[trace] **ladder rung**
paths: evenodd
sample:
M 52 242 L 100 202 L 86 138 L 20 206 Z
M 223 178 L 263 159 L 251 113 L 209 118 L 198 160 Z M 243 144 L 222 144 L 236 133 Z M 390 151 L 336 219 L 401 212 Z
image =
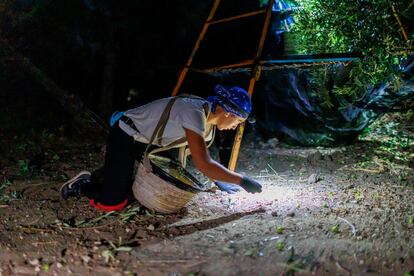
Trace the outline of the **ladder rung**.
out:
M 248 13 L 238 15 L 226 18 L 215 20 L 210 21 L 207 23 L 212 24 L 214 24 L 226 22 L 236 20 L 241 18 L 250 17 L 248 16 L 253 16 L 267 12 L 266 11 L 266 9 L 264 9 L 262 10 L 256 11 Z
M 245 60 L 237 63 L 225 65 L 220 66 L 216 67 L 206 68 L 198 68 L 190 67 L 189 69 L 194 71 L 201 72 L 205 72 L 221 70 L 226 69 L 234 68 L 251 65 L 255 64 L 253 59 L 248 59 L 250 60 Z

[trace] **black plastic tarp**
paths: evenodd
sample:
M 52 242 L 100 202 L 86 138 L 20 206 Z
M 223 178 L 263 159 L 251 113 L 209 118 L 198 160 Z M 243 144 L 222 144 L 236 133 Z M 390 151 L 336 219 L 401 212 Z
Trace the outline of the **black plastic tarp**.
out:
M 337 106 L 327 109 L 322 107 L 317 92 L 309 84 L 310 75 L 309 70 L 291 69 L 268 71 L 263 72 L 255 92 L 254 100 L 256 119 L 256 129 L 262 133 L 266 138 L 277 137 L 291 143 L 303 145 L 334 145 L 349 143 L 355 140 L 364 129 L 378 117 L 388 112 L 414 107 L 414 79 L 413 75 L 414 59 L 412 57 L 400 66 L 403 73 L 401 85 L 396 89 L 390 80 L 386 80 L 378 86 L 368 87 L 365 96 L 354 102 L 350 102 L 342 96 L 330 95 Z

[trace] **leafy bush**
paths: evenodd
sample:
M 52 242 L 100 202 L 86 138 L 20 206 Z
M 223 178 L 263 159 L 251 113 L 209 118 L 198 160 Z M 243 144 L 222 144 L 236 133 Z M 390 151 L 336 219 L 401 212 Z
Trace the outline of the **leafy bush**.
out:
M 400 28 L 391 8 L 391 1 L 383 0 L 358 0 L 352 1 L 330 0 L 297 0 L 297 5 L 301 7 L 296 13 L 295 17 L 296 23 L 286 39 L 292 39 L 297 53 L 304 54 L 348 52 L 361 52 L 363 56 L 362 62 L 355 62 L 346 68 L 346 78 L 341 82 L 335 82 L 331 89 L 333 94 L 339 96 L 347 96 L 352 100 L 356 100 L 365 94 L 368 87 L 377 85 L 386 80 L 391 81 L 396 91 L 400 83 L 399 65 L 412 48 L 413 34 L 410 40 L 406 41 L 403 36 Z M 339 73 L 337 67 L 329 67 L 330 74 L 325 73 L 327 69 L 315 70 L 313 75 L 317 83 L 324 84 L 328 83 L 328 78 Z M 402 18 L 411 11 L 409 0 L 401 0 L 396 4 L 403 13 L 399 15 Z

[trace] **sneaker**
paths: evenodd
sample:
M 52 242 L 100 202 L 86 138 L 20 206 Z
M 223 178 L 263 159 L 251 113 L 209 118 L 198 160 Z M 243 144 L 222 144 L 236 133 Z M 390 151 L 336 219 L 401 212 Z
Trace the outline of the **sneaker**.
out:
M 91 177 L 91 173 L 87 171 L 82 171 L 77 175 L 63 184 L 62 185 L 59 192 L 60 192 L 61 197 L 66 200 L 70 197 L 80 197 L 81 195 L 81 188 L 82 184 L 90 182 Z

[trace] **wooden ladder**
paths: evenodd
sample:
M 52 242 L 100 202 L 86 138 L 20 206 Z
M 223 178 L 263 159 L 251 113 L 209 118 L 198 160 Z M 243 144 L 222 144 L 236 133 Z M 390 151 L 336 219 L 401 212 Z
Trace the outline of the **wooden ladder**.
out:
M 265 18 L 255 56 L 250 60 L 238 64 L 230 65 L 230 67 L 236 67 L 246 65 L 252 66 L 248 90 L 250 97 L 253 94 L 256 81 L 259 79 L 261 69 L 260 59 L 269 26 L 272 13 L 272 8 L 275 0 L 269 0 L 267 8 L 260 10 L 216 20 L 214 18 L 216 11 L 220 4 L 220 0 L 215 0 L 212 8 L 206 20 L 184 68 L 181 71 L 177 83 L 173 89 L 172 96 L 177 95 L 188 72 L 192 64 L 194 56 L 195 56 L 208 29 L 211 25 L 233 21 L 242 18 L 264 14 Z M 235 170 L 241 143 L 245 127 L 245 122 L 237 127 L 236 134 L 228 167 L 231 170 Z

